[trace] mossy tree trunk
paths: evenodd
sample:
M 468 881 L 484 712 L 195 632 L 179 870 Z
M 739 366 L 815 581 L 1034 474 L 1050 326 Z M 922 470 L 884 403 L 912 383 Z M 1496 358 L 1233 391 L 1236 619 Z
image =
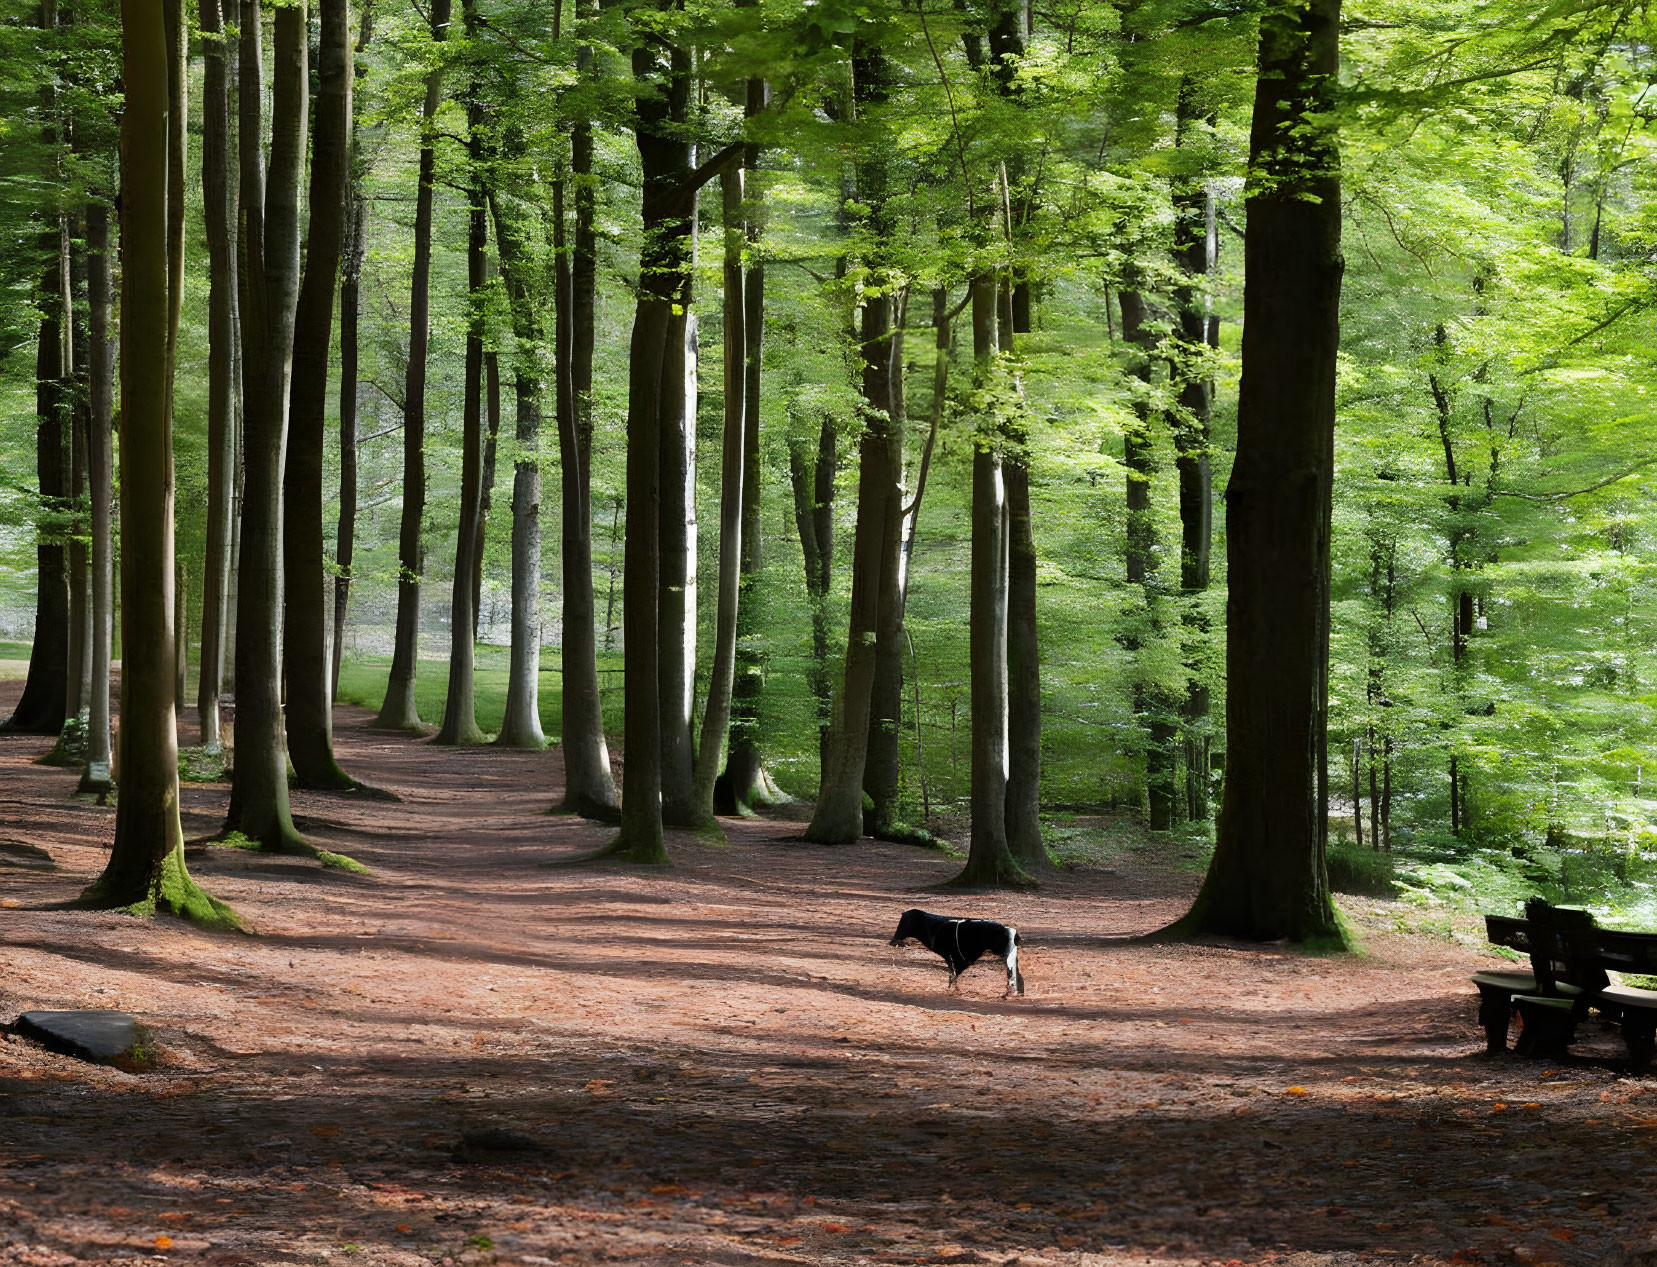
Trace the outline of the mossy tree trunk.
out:
M 1342 936 L 1329 893 L 1325 861 L 1327 818 L 1325 767 L 1334 406 L 1342 259 L 1336 104 L 1340 0 L 1314 0 L 1303 6 L 1276 5 L 1262 17 L 1248 184 L 1243 345 L 1236 461 L 1227 491 L 1227 772 L 1214 857 L 1192 910 L 1170 930 L 1174 935 L 1212 933 L 1256 939 L 1340 940 Z
M 123 0 L 122 239 L 122 570 L 123 670 L 122 684 L 121 783 L 114 842 L 103 874 L 82 895 L 83 903 L 104 907 L 165 908 L 204 922 L 234 923 L 234 915 L 195 887 L 185 868 L 178 796 L 176 719 L 172 667 L 173 485 L 168 347 L 171 309 L 166 225 L 168 197 L 168 63 L 173 55 L 161 0 Z
M 236 751 L 228 825 L 270 851 L 311 851 L 291 821 L 281 694 L 281 656 L 283 615 L 282 536 L 282 472 L 290 394 L 299 274 L 299 183 L 304 164 L 307 75 L 306 15 L 303 4 L 279 8 L 274 21 L 270 160 L 267 180 L 258 172 L 262 106 L 261 17 L 258 0 L 244 0 L 241 15 L 240 97 L 242 306 L 244 471 L 236 620 Z

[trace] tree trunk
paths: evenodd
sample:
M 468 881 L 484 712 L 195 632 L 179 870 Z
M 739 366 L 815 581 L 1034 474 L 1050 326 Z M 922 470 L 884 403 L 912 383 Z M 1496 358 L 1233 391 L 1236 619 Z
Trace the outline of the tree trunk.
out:
M 1227 492 L 1228 605 L 1227 610 L 1227 775 L 1214 857 L 1193 909 L 1172 929 L 1261 939 L 1342 940 L 1328 889 L 1325 859 L 1327 812 L 1325 768 L 1334 400 L 1342 260 L 1335 91 L 1338 57 L 1339 0 L 1313 0 L 1305 7 L 1276 7 L 1262 17 L 1245 245 L 1245 313 L 1236 461 Z
M 629 366 L 624 634 L 628 667 L 625 682 L 625 763 L 620 832 L 610 851 L 637 862 L 667 861 L 663 837 L 664 704 L 677 710 L 678 700 L 664 701 L 661 694 L 662 638 L 682 631 L 665 626 L 659 609 L 663 592 L 662 521 L 666 516 L 664 450 L 683 452 L 685 313 L 689 303 L 693 201 L 683 193 L 692 166 L 683 128 L 690 91 L 690 61 L 682 50 L 643 43 L 633 52 L 633 72 L 641 91 L 636 106 L 635 136 L 643 171 L 644 250 Z
M 487 211 L 479 174 L 483 163 L 483 132 L 485 118 L 480 85 L 475 79 L 468 94 L 468 148 L 473 181 L 469 199 L 468 240 L 468 319 L 464 361 L 461 500 L 450 608 L 450 653 L 444 717 L 434 742 L 446 745 L 476 744 L 484 740 L 476 720 L 474 690 L 475 622 L 473 571 L 481 520 L 481 488 L 484 333 L 485 314 L 482 299 L 487 280 Z M 462 0 L 468 39 L 474 38 L 477 22 L 474 0 Z
M 526 251 L 524 230 L 504 215 L 499 196 L 491 190 L 497 244 L 512 317 L 516 347 L 514 356 L 515 432 L 518 453 L 514 470 L 512 552 L 512 624 L 507 702 L 497 742 L 504 746 L 538 748 L 546 744 L 539 717 L 538 690 L 541 631 L 540 471 L 538 453 L 543 391 L 539 345 L 542 337 L 539 300 L 532 281 L 534 266 Z M 563 332 L 555 328 L 557 374 L 565 373 Z M 555 184 L 555 217 L 562 194 Z
M 383 729 L 418 730 L 422 727 L 414 694 L 419 650 L 420 592 L 424 558 L 420 532 L 425 500 L 424 429 L 430 323 L 430 282 L 435 171 L 435 118 L 441 99 L 442 63 L 428 74 L 421 116 L 422 142 L 420 147 L 409 324 L 410 334 L 403 406 L 404 469 L 399 544 L 399 588 L 393 660 L 384 701 L 373 725 Z M 432 42 L 445 41 L 452 9 L 451 0 L 432 0 L 429 25 Z
M 894 464 L 894 486 L 886 502 L 880 577 L 869 739 L 863 787 L 867 798 L 863 833 L 878 839 L 909 840 L 914 830 L 900 824 L 898 808 L 899 776 L 899 735 L 902 711 L 904 635 L 904 548 L 906 537 L 902 478 L 905 441 L 903 331 L 906 309 L 906 291 L 892 299 L 893 326 L 887 346 L 886 400 L 867 402 L 871 409 L 885 409 L 890 420 L 890 448 Z
M 802 547 L 806 587 L 811 608 L 813 659 L 807 678 L 815 704 L 819 741 L 819 770 L 826 773 L 829 767 L 833 729 L 833 695 L 829 659 L 828 595 L 830 587 L 833 551 L 833 499 L 837 467 L 837 444 L 833 416 L 823 413 L 815 455 L 808 440 L 801 438 L 790 441 L 790 471 L 796 524 Z
M 679 303 L 675 305 L 662 377 L 660 483 L 661 490 L 658 667 L 661 708 L 662 809 L 664 824 L 685 828 L 698 827 L 695 801 L 693 723 L 697 656 L 698 562 L 696 414 L 699 354 L 699 321 L 692 307 L 698 209 L 693 194 L 687 232 L 687 265 Z M 686 146 L 683 173 L 687 176 L 695 161 L 694 147 Z
M 582 815 L 614 819 L 619 803 L 604 730 L 598 681 L 592 546 L 591 490 L 592 392 L 597 293 L 596 200 L 592 182 L 593 158 L 592 123 L 580 119 L 572 130 L 571 171 L 576 178 L 571 274 L 569 355 L 571 406 L 569 419 L 559 418 L 559 444 L 561 465 L 562 662 L 562 713 L 561 736 L 566 778 L 564 808 Z M 577 67 L 591 68 L 591 48 L 582 48 Z
M 69 493 L 73 509 L 72 534 L 68 546 L 69 616 L 68 674 L 65 721 L 85 718 L 91 686 L 92 612 L 88 550 L 89 526 L 87 521 L 90 408 L 89 383 L 89 342 L 87 300 L 87 270 L 84 244 L 76 245 L 65 232 L 65 246 L 70 250 L 70 339 L 71 424 Z
M 161 0 L 123 0 L 122 237 L 122 538 L 123 639 L 121 791 L 113 846 L 104 873 L 81 897 L 88 905 L 169 909 L 201 922 L 234 923 L 234 915 L 195 887 L 185 867 L 178 795 L 176 721 L 170 658 L 172 645 L 173 487 L 167 347 L 171 317 L 167 245 L 168 135 L 167 66 L 171 56 Z
M 729 752 L 723 783 L 722 808 L 733 813 L 786 799 L 765 769 L 759 735 L 759 704 L 765 681 L 765 665 L 759 642 L 762 620 L 763 588 L 758 584 L 764 559 L 761 526 L 760 399 L 764 337 L 765 266 L 757 251 L 762 235 L 762 186 L 756 177 L 760 147 L 750 144 L 744 157 L 745 181 L 745 232 L 752 256 L 745 270 L 743 308 L 745 343 L 744 417 L 745 421 L 742 525 L 741 591 L 737 623 L 737 665 L 734 680 Z M 751 77 L 746 84 L 745 116 L 751 118 L 765 110 L 770 90 L 765 80 Z
M 1218 346 L 1218 324 L 1208 292 L 1209 278 L 1217 268 L 1218 240 L 1215 202 L 1204 175 L 1183 181 L 1175 190 L 1174 258 L 1182 279 L 1175 292 L 1180 340 L 1186 355 L 1179 398 L 1179 414 L 1174 431 L 1181 525 L 1181 588 L 1185 601 L 1182 619 L 1187 645 L 1188 687 L 1180 707 L 1186 767 L 1186 813 L 1193 822 L 1209 818 L 1210 694 L 1203 667 L 1211 627 L 1199 597 L 1209 586 L 1212 531 L 1212 481 L 1209 451 L 1214 381 L 1206 366 L 1207 353 Z M 1177 110 L 1177 142 L 1183 144 L 1198 121 L 1195 80 L 1188 76 L 1181 81 Z
M 487 347 L 484 354 L 484 404 L 486 425 L 483 444 L 478 527 L 471 570 L 473 641 L 477 640 L 481 616 L 482 585 L 487 532 L 493 507 L 493 492 L 497 468 L 497 446 L 502 413 L 501 382 L 498 351 Z M 537 689 L 539 671 L 537 662 Z
M 221 0 L 200 0 L 199 13 L 204 54 L 202 169 L 204 216 L 209 259 L 207 495 L 206 549 L 202 577 L 202 617 L 197 705 L 200 745 L 211 754 L 222 750 L 219 711 L 224 675 L 230 559 L 232 497 L 235 457 L 236 387 L 234 349 L 237 316 L 236 202 L 231 163 L 234 142 L 229 89 L 232 59 Z
M 730 723 L 735 670 L 744 506 L 747 368 L 746 364 L 745 293 L 742 262 L 743 232 L 744 170 L 735 166 L 721 176 L 723 227 L 723 354 L 724 428 L 721 467 L 719 558 L 715 647 L 695 769 L 693 812 L 699 823 L 712 824 L 714 811 L 714 784 L 723 762 Z
M 1037 593 L 1037 557 L 1033 532 L 1026 428 L 1021 427 L 1016 444 L 1009 446 L 1005 466 L 1009 518 L 1008 641 L 1008 716 L 1009 772 L 1006 799 L 1007 836 L 1010 854 L 1026 872 L 1042 871 L 1052 866 L 1042 836 L 1040 817 L 1041 731 L 1041 685 Z M 1011 284 L 1011 278 L 1004 280 L 1011 335 L 1029 333 L 1028 283 Z
M 251 170 L 257 166 L 262 95 L 260 56 L 261 19 L 258 0 L 243 0 L 241 28 L 242 169 L 240 258 L 243 262 L 244 480 L 236 620 L 236 748 L 228 825 L 269 851 L 312 851 L 291 822 L 281 699 L 283 602 L 282 551 L 282 471 L 290 393 L 299 273 L 299 184 L 304 162 L 307 79 L 306 14 L 302 4 L 278 9 L 275 19 L 269 175 L 261 197 Z
M 36 530 L 37 583 L 33 642 L 23 693 L 10 720 L 1 729 L 13 733 L 57 735 L 64 725 L 67 698 L 69 618 L 66 551 L 60 530 L 43 522 Z M 61 270 L 57 257 L 58 232 L 52 232 L 53 262 L 43 275 L 42 306 L 36 362 L 36 467 L 42 517 L 61 515 L 67 491 L 64 424 L 71 408 L 65 392 L 63 335 L 65 310 Z
M 354 94 L 349 174 L 345 192 L 344 235 L 341 248 L 340 307 L 341 378 L 339 392 L 340 477 L 334 591 L 331 680 L 331 698 L 338 695 L 354 555 L 354 540 L 358 493 L 357 440 L 360 289 L 366 250 L 368 201 L 362 189 L 367 161 L 356 116 L 356 99 Z M 355 52 L 362 53 L 372 36 L 372 0 L 364 0 Z
M 1010 854 L 1007 831 L 1008 729 L 1008 624 L 1009 520 L 998 419 L 986 419 L 974 440 L 969 631 L 971 722 L 971 838 L 966 866 L 950 883 L 959 886 L 1025 886 L 1030 879 Z M 997 355 L 997 287 L 994 273 L 984 272 L 972 278 L 972 315 L 976 379 L 981 390 L 989 387 Z
M 88 464 L 91 519 L 90 602 L 92 613 L 91 669 L 84 770 L 78 792 L 103 794 L 111 788 L 110 670 L 113 605 L 111 514 L 113 499 L 113 446 L 112 425 L 115 364 L 115 345 L 110 333 L 111 279 L 108 208 L 96 199 L 87 205 L 87 228 L 89 349 L 88 368 L 89 427 Z
M 286 736 L 297 787 L 344 790 L 359 785 L 337 765 L 332 744 L 332 666 L 328 643 L 328 596 L 322 519 L 326 398 L 335 286 L 343 244 L 349 175 L 353 77 L 348 0 L 321 0 L 321 32 L 311 160 L 306 264 L 297 303 L 284 491 L 283 547 L 285 604 L 283 649 L 286 689 Z

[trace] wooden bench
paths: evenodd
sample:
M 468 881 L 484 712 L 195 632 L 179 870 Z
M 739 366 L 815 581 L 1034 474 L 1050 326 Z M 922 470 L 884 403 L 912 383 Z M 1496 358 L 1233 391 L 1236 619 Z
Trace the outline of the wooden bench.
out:
M 1651 1061 L 1657 1042 L 1657 991 L 1610 984 L 1609 971 L 1657 974 L 1657 935 L 1599 928 L 1587 911 L 1556 907 L 1533 898 L 1524 919 L 1487 915 L 1487 932 L 1492 943 L 1528 954 L 1531 972 L 1480 972 L 1472 977 L 1481 997 L 1480 1017 L 1491 1052 L 1504 1050 L 1512 1012 L 1518 1011 L 1523 1025 L 1516 1052 L 1554 1057 L 1562 1055 L 1575 1036 L 1576 1025 L 1592 1008 L 1620 1024 L 1632 1067 L 1643 1070 Z

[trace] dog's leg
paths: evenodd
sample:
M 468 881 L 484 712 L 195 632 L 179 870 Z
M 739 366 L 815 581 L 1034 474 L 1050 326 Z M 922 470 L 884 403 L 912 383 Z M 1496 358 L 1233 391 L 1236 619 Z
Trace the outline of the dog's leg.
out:
M 1009 928 L 1007 949 L 1005 958 L 1008 978 L 1006 991 L 1004 997 L 1012 994 L 1016 987 L 1016 992 L 1021 995 L 1024 993 L 1024 983 L 1018 968 L 1018 937 L 1016 928 Z

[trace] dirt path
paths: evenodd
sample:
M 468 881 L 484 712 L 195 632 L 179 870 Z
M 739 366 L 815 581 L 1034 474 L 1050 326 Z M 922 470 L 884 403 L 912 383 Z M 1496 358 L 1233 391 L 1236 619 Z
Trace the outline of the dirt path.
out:
M 145 1076 L 86 1066 L 12 1038 L 0 1043 L 0 1263 L 50 1267 L 123 1259 L 215 1264 L 618 1263 L 1657 1263 L 1653 1209 L 1657 1082 L 1620 1077 L 1614 1037 L 1596 1034 L 1579 1061 L 1555 1069 L 1478 1055 L 1468 946 L 1388 932 L 1398 912 L 1368 900 L 1348 906 L 1367 937 L 1368 958 L 1306 959 L 1271 948 L 1113 944 L 1179 914 L 1195 876 L 1077 871 L 1020 897 L 918 895 L 957 864 L 900 847 L 809 848 L 788 823 L 732 823 L 728 849 L 673 837 L 674 869 L 662 873 L 543 865 L 603 838 L 592 826 L 543 814 L 560 782 L 558 755 L 436 748 L 368 731 L 356 709 L 341 715 L 339 745 L 349 768 L 404 795 L 398 806 L 296 793 L 296 811 L 316 840 L 371 867 L 367 877 L 219 848 L 192 851 L 193 873 L 246 917 L 255 935 L 206 935 L 173 922 L 40 909 L 74 894 L 101 866 L 114 812 L 67 799 L 73 775 L 28 764 L 40 742 L 0 737 L 0 1020 L 30 1008 L 125 1007 L 154 1027 L 164 1061 Z M 1005 919 L 1024 930 L 1027 997 L 1003 1002 L 995 962 L 973 969 L 952 998 L 936 957 L 884 945 L 901 909 L 913 904 Z M 228 790 L 186 786 L 187 833 L 215 827 Z M 7 844 L 45 847 L 52 871 Z

